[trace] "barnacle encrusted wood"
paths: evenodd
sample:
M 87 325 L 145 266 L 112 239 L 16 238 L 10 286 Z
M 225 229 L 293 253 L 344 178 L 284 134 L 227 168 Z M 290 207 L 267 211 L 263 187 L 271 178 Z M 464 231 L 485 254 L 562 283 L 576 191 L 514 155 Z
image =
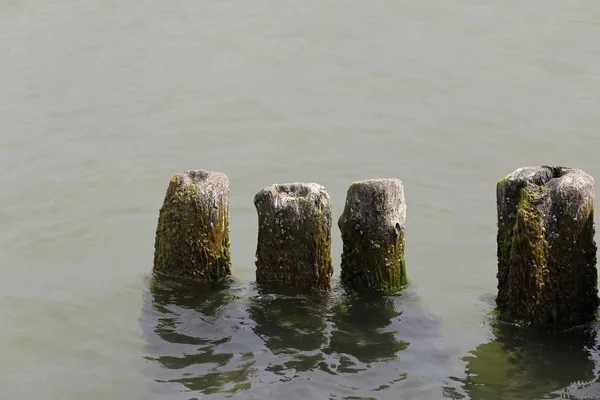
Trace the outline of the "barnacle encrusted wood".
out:
M 348 190 L 344 210 L 337 223 L 342 234 L 343 248 L 341 263 L 341 279 L 346 286 L 357 291 L 370 291 L 393 292 L 399 290 L 408 283 L 404 260 L 406 206 L 402 181 L 398 179 L 370 179 L 352 183 Z
M 497 245 L 498 269 L 498 289 L 497 304 L 502 317 L 511 320 L 541 325 L 558 325 L 582 323 L 594 319 L 598 306 L 596 257 L 596 245 L 594 239 L 594 210 L 595 188 L 594 179 L 581 170 L 557 166 L 521 167 L 497 183 L 497 212 L 498 222 Z
M 154 260 L 154 277 L 167 279 L 182 283 L 206 283 L 217 282 L 230 275 L 229 228 L 229 179 L 225 174 L 201 170 L 192 170 L 175 175 L 170 181 L 162 208 L 160 209 L 156 234 Z
M 255 195 L 254 202 L 258 216 L 258 240 L 256 254 L 256 281 L 263 287 L 283 287 L 295 290 L 314 292 L 327 292 L 330 288 L 330 282 L 333 269 L 331 261 L 331 234 L 332 218 L 330 197 L 323 186 L 313 183 L 272 184 Z

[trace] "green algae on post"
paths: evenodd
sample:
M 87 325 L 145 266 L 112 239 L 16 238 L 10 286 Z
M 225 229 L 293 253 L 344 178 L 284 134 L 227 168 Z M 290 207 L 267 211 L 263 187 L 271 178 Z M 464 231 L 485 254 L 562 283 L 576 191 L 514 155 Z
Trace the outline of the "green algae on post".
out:
M 594 320 L 598 306 L 595 231 L 593 218 L 594 210 L 595 186 L 593 178 L 580 170 L 556 166 L 520 168 L 497 183 L 497 205 L 498 227 L 497 236 L 498 278 L 498 295 L 496 301 L 502 318 L 513 321 L 541 325 L 574 325 Z
M 408 283 L 404 258 L 406 206 L 402 181 L 398 179 L 371 179 L 352 183 L 348 190 L 344 210 L 337 223 L 342 234 L 343 250 L 341 258 L 341 279 L 345 286 L 356 291 L 373 291 L 390 293 L 398 291 Z
M 313 292 L 326 292 L 330 290 L 330 282 L 333 271 L 331 259 L 331 233 L 332 219 L 330 198 L 323 186 L 313 183 L 290 183 L 273 185 L 256 194 L 254 201 L 258 216 L 258 238 L 256 254 L 256 281 L 264 288 L 284 288 L 290 291 Z
M 162 208 L 160 209 L 155 242 L 154 265 L 153 271 L 155 278 L 180 284 L 201 283 L 216 283 L 230 276 L 229 227 L 229 178 L 221 173 L 202 170 L 191 170 L 174 176 L 169 184 Z

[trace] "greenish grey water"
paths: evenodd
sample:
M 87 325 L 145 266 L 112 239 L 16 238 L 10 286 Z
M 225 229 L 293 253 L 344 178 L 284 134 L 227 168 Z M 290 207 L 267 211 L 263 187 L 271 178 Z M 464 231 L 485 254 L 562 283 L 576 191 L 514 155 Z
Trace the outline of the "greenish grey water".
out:
M 330 1 L 326 2 L 256 1 L 80 1 L 76 2 L 23 0 L 0 3 L 0 246 L 0 399 L 145 399 L 238 398 L 519 399 L 600 397 L 600 345 L 596 326 L 568 333 L 534 333 L 491 324 L 488 318 L 496 291 L 495 181 L 520 166 L 552 163 L 581 168 L 598 179 L 600 140 L 600 8 L 592 0 L 472 1 Z M 332 198 L 335 219 L 341 214 L 346 190 L 351 181 L 373 177 L 396 177 L 404 180 L 407 204 L 406 259 L 411 286 L 399 297 L 379 299 L 352 299 L 337 290 L 327 299 L 258 296 L 253 286 L 256 216 L 251 197 L 267 184 L 310 180 L 325 185 Z M 234 285 L 210 296 L 148 292 L 143 276 L 151 271 L 155 223 L 170 177 L 193 167 L 225 172 L 231 179 L 231 233 Z M 334 228 L 333 259 L 338 277 L 341 246 L 339 231 Z

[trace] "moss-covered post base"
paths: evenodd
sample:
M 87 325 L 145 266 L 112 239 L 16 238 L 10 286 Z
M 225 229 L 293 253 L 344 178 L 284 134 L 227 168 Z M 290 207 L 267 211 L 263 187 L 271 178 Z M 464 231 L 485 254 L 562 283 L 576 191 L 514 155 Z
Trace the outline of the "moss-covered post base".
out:
M 402 181 L 398 179 L 371 179 L 352 183 L 348 190 L 344 210 L 337 223 L 342 234 L 343 248 L 341 263 L 341 279 L 345 286 L 356 291 L 396 292 L 408 283 L 404 260 L 406 206 Z
M 595 187 L 593 178 L 580 170 L 557 166 L 522 167 L 497 183 L 497 209 L 498 225 L 497 246 L 498 268 L 498 294 L 496 302 L 502 319 L 538 325 L 572 325 L 594 320 L 598 305 L 596 258 L 596 245 L 594 239 L 594 209 Z
M 169 184 L 162 208 L 160 209 L 156 234 L 153 274 L 155 278 L 180 284 L 195 283 L 211 283 L 220 281 L 230 275 L 229 229 L 229 178 L 221 173 L 202 170 L 191 170 L 174 176 Z
M 331 234 L 332 218 L 330 197 L 323 186 L 313 183 L 273 184 L 255 195 L 254 202 L 258 215 L 258 240 L 256 254 L 256 281 L 264 288 L 285 288 L 291 291 L 316 292 L 328 292 L 333 269 L 331 261 Z

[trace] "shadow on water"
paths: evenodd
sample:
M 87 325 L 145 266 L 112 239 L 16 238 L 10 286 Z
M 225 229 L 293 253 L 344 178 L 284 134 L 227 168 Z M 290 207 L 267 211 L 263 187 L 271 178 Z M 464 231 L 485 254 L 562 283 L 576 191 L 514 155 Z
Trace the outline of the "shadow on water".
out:
M 232 337 L 247 328 L 244 316 L 236 305 L 239 289 L 228 283 L 219 288 L 198 288 L 194 291 L 173 290 L 157 287 L 145 293 L 142 317 L 142 325 L 147 341 L 146 351 L 149 355 L 145 358 L 160 368 L 152 373 L 157 383 L 167 383 L 183 385 L 189 391 L 202 394 L 225 393 L 233 394 L 250 387 L 250 378 L 255 371 L 253 355 L 249 347 L 243 343 L 233 342 Z
M 420 309 L 416 296 L 404 294 L 396 296 L 353 296 L 337 290 L 327 296 L 262 294 L 253 286 L 247 287 L 235 282 L 219 288 L 204 288 L 193 291 L 172 290 L 158 287 L 145 292 L 140 322 L 147 341 L 145 349 L 147 364 L 146 372 L 151 378 L 150 392 L 160 398 L 178 393 L 185 399 L 204 398 L 212 394 L 217 398 L 241 396 L 245 398 L 288 398 L 321 397 L 326 393 L 331 399 L 354 398 L 381 398 L 385 391 L 403 390 L 405 385 L 417 387 L 421 375 L 416 372 L 423 359 L 431 356 L 425 332 L 432 332 L 435 322 Z M 407 351 L 413 341 L 418 341 L 415 351 Z M 401 360 L 400 353 L 407 354 Z
M 466 378 L 457 380 L 462 382 L 462 387 L 472 400 L 516 399 L 596 399 L 600 397 L 600 388 L 598 378 L 598 329 L 597 324 L 560 331 L 520 326 L 504 323 L 494 320 L 491 325 L 495 339 L 480 345 L 463 359 L 466 363 Z M 465 398 L 458 395 L 451 398 Z
M 368 297 L 348 296 L 339 294 L 327 297 L 269 295 L 252 297 L 248 310 L 249 316 L 256 324 L 254 331 L 256 335 L 263 339 L 267 348 L 282 362 L 270 365 L 267 370 L 290 379 L 301 372 L 319 370 L 332 374 L 345 373 L 355 373 L 365 370 L 370 363 L 396 360 L 396 354 L 407 348 L 408 343 L 397 339 L 395 329 L 391 326 L 393 319 L 398 317 L 403 313 L 396 311 L 393 297 Z
M 323 356 L 320 351 L 326 340 L 325 332 L 326 328 L 324 317 L 327 312 L 328 298 L 322 297 L 271 295 L 257 295 L 250 299 L 247 311 L 250 317 L 255 323 L 253 330 L 257 336 L 261 338 L 275 359 L 270 362 L 266 370 L 282 377 L 281 381 L 290 380 L 299 373 L 316 369 L 323 360 Z
M 398 352 L 406 349 L 409 344 L 397 338 L 392 322 L 403 314 L 397 310 L 394 302 L 395 298 L 390 296 L 365 296 L 343 295 L 332 308 L 330 319 L 333 324 L 333 329 L 329 345 L 324 351 L 329 354 L 336 355 L 340 358 L 337 368 L 337 372 L 344 373 L 354 373 L 365 369 L 369 363 L 396 360 Z
M 301 398 L 300 391 L 306 396 L 318 398 L 329 392 L 330 399 L 349 398 L 361 399 L 380 398 L 381 392 L 406 379 L 407 366 L 397 365 L 398 353 L 406 349 L 409 343 L 398 338 L 399 325 L 402 312 L 398 311 L 401 297 L 367 296 L 351 296 L 337 290 L 330 295 L 323 297 L 308 296 L 258 295 L 251 298 L 247 310 L 250 317 L 255 323 L 253 330 L 264 342 L 269 352 L 269 361 L 264 370 L 276 376 L 270 383 L 283 383 L 291 386 L 279 386 L 273 394 L 277 398 Z

